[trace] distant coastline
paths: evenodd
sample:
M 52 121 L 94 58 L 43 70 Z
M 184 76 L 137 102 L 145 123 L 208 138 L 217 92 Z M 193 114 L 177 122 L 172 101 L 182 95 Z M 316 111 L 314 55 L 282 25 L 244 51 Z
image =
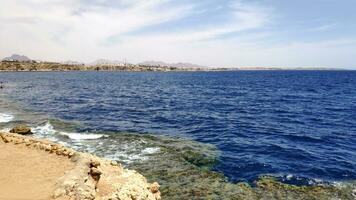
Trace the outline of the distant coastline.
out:
M 31 59 L 24 55 L 13 54 L 13 55 L 3 58 L 0 62 L 0 71 L 9 71 L 7 72 L 20 71 L 26 72 L 31 71 L 43 72 L 54 71 L 137 71 L 148 72 L 152 71 L 161 72 L 185 72 L 202 71 L 206 72 L 211 71 L 237 71 L 282 70 L 341 70 L 341 71 L 350 69 L 315 67 L 275 67 L 253 66 L 247 66 L 225 67 L 217 66 L 211 67 L 199 65 L 191 63 L 182 62 L 174 63 L 168 63 L 160 61 L 147 61 L 135 64 L 126 62 L 126 58 L 124 61 L 114 60 L 98 59 L 90 63 L 83 63 L 71 60 L 63 62 L 56 62 L 37 60 Z
M 164 72 L 173 71 L 211 71 L 216 69 L 194 68 L 182 68 L 170 66 L 156 66 L 137 64 L 97 64 L 93 65 L 75 64 L 67 64 L 55 62 L 48 62 L 26 61 L 0 61 L 0 71 L 40 71 L 38 72 L 45 71 L 160 71 Z
M 339 71 L 349 70 L 351 69 L 329 68 L 291 68 L 269 67 L 248 67 L 226 68 L 202 67 L 183 67 L 163 65 L 134 64 L 127 63 L 123 64 L 100 64 L 88 65 L 73 63 L 46 62 L 30 61 L 4 61 L 4 60 L 0 62 L 0 71 L 5 72 L 37 72 L 60 71 L 142 71 L 147 72 L 151 71 L 162 72 L 172 72 L 177 71 L 181 72 L 204 71 L 242 71 L 265 70 L 328 70 Z

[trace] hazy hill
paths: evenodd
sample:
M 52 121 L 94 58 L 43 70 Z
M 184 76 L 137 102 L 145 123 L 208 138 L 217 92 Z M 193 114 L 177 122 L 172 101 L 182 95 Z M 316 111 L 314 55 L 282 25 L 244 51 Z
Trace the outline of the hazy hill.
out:
M 27 57 L 23 55 L 13 54 L 12 56 L 3 58 L 2 60 L 5 61 L 18 61 L 23 62 L 30 61 L 32 60 Z

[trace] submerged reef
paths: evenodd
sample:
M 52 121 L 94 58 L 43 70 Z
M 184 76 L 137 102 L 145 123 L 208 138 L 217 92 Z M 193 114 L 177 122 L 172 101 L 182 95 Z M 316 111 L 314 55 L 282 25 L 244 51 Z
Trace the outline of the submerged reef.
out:
M 230 182 L 223 174 L 215 171 L 213 169 L 219 161 L 220 151 L 213 145 L 206 144 L 191 140 L 178 137 L 122 132 L 111 132 L 77 133 L 76 131 L 81 128 L 79 124 L 65 122 L 56 120 L 51 120 L 44 125 L 34 128 L 34 137 L 39 137 L 49 139 L 63 144 L 81 152 L 87 152 L 116 161 L 120 163 L 127 168 L 136 170 L 146 178 L 149 182 L 153 182 L 157 181 L 161 186 L 159 190 L 163 199 L 173 200 L 177 199 L 226 199 L 257 200 L 264 199 L 269 200 L 278 199 L 283 200 L 288 199 L 327 200 L 331 199 L 354 200 L 356 197 L 356 181 L 343 182 L 337 183 L 327 183 L 299 186 L 280 182 L 276 177 L 270 176 L 262 176 L 253 183 L 242 182 L 234 183 Z M 96 139 L 83 139 L 77 140 L 72 138 L 78 138 L 78 133 L 81 137 L 79 138 L 93 138 L 94 134 Z
M 147 146 L 158 146 L 160 150 L 151 154 L 150 159 L 126 163 L 125 165 L 130 168 L 136 170 L 142 174 L 150 181 L 158 181 L 161 185 L 160 190 L 163 199 L 232 199 L 243 200 L 247 199 L 256 200 L 264 199 L 268 200 L 277 199 L 283 200 L 288 199 L 297 199 L 320 200 L 339 199 L 352 200 L 356 198 L 356 181 L 344 182 L 337 184 L 325 184 L 305 186 L 299 186 L 283 183 L 271 176 L 262 176 L 252 184 L 244 182 L 235 183 L 229 182 L 223 174 L 213 171 L 212 168 L 219 162 L 218 158 L 220 153 L 213 145 L 204 144 L 190 140 L 170 137 L 141 134 L 121 133 L 114 136 L 116 140 L 124 139 L 126 141 L 145 141 L 140 145 Z M 137 144 L 136 148 L 144 148 Z

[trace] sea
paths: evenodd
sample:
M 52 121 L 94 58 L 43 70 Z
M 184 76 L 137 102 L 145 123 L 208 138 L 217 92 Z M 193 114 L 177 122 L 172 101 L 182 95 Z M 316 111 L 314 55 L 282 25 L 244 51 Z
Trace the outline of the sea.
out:
M 142 173 L 151 181 L 158 179 L 164 185 L 171 185 L 170 180 L 175 180 L 174 184 L 182 187 L 189 182 L 199 181 L 194 170 L 207 170 L 223 176 L 228 182 L 235 183 L 242 181 L 252 183 L 263 175 L 273 176 L 282 182 L 299 185 L 310 185 L 322 182 L 334 182 L 356 180 L 356 71 L 318 71 L 268 70 L 262 71 L 207 72 L 12 72 L 0 73 L 0 79 L 3 87 L 0 91 L 0 128 L 5 131 L 18 124 L 25 124 L 31 127 L 35 137 L 44 138 L 63 144 L 79 151 L 88 152 L 119 162 Z M 189 169 L 193 171 L 177 179 L 171 177 Z

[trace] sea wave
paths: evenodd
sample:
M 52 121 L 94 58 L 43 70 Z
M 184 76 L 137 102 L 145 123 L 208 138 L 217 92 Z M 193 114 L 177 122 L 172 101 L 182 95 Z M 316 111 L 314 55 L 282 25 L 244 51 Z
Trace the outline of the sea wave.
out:
M 36 134 L 44 135 L 48 135 L 55 134 L 56 132 L 52 125 L 48 122 L 44 125 L 43 126 L 39 126 L 32 128 L 32 132 Z
M 59 134 L 66 136 L 71 139 L 76 140 L 90 140 L 99 139 L 104 137 L 104 135 L 100 134 L 91 134 L 75 133 L 59 132 Z
M 50 122 L 47 122 L 45 125 L 39 126 L 32 128 L 33 133 L 37 134 L 41 136 L 46 136 L 50 135 L 55 136 L 56 134 L 61 135 L 73 140 L 89 140 L 98 139 L 104 137 L 104 135 L 100 134 L 94 134 L 78 133 L 59 131 L 55 130 L 53 126 Z
M 0 113 L 0 123 L 6 123 L 12 121 L 14 118 L 14 116 L 10 114 Z
M 131 163 L 137 161 L 144 161 L 148 160 L 150 156 L 160 151 L 160 147 L 146 147 L 146 142 L 144 142 L 142 138 L 137 140 L 132 140 L 131 137 L 126 138 L 124 137 L 115 137 L 113 138 L 106 134 L 88 133 L 80 133 L 69 131 L 56 130 L 52 124 L 49 121 L 44 124 L 39 126 L 33 127 L 32 130 L 36 137 L 47 139 L 61 144 L 72 148 L 78 151 L 88 152 L 93 153 L 98 153 L 104 157 L 111 160 L 119 160 L 124 163 Z M 120 146 L 116 145 L 120 142 Z

